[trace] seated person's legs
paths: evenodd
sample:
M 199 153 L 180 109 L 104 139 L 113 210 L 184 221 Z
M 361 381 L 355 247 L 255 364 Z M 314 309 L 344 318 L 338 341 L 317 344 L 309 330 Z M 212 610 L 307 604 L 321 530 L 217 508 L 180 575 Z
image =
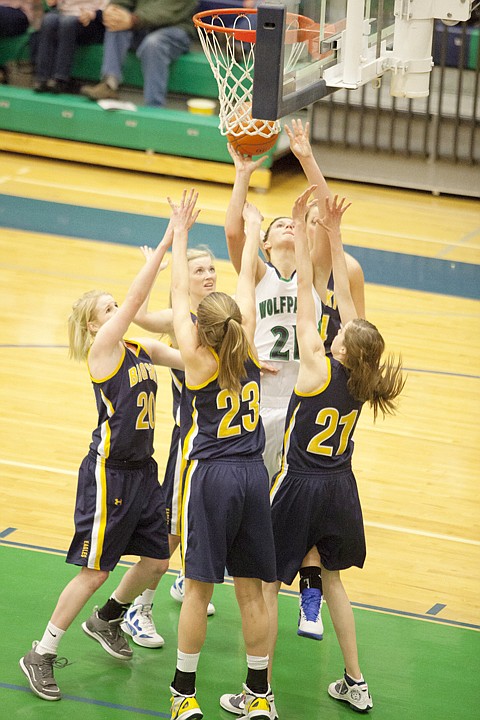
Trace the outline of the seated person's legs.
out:
M 106 30 L 104 38 L 102 67 L 101 72 L 102 81 L 94 86 L 83 86 L 80 91 L 82 95 L 84 95 L 95 101 L 102 99 L 118 99 L 119 95 L 118 88 L 122 81 L 123 77 L 122 70 L 125 59 L 132 42 L 134 34 L 131 30 L 114 32 Z
M 168 88 L 169 70 L 171 62 L 175 60 L 189 50 L 191 40 L 189 35 L 182 29 L 177 27 L 168 27 L 159 29 L 147 34 L 140 44 L 137 50 L 137 55 L 141 60 L 144 79 L 144 97 L 146 105 L 160 107 L 165 105 L 166 96 Z

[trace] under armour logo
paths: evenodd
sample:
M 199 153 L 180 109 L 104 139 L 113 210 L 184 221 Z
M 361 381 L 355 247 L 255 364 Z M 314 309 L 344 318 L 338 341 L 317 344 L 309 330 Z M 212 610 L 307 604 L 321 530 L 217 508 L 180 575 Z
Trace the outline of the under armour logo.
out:
M 122 505 L 123 501 L 121 498 L 115 498 L 115 505 Z

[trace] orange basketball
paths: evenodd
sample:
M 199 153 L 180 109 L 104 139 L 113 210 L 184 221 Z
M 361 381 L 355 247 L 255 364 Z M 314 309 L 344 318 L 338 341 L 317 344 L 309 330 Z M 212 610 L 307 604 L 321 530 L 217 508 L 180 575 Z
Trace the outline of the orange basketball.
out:
M 265 137 L 259 134 L 250 134 L 244 133 L 237 135 L 227 133 L 228 141 L 237 152 L 244 155 L 253 156 L 264 154 L 274 146 L 278 138 L 278 132 L 268 137 Z M 238 132 L 242 127 L 237 125 L 236 127 L 231 130 Z
M 250 109 L 251 103 L 244 102 L 237 107 L 235 114 L 230 118 L 229 129 L 227 132 L 227 139 L 234 149 L 241 154 L 250 156 L 254 156 L 264 154 L 273 147 L 277 140 L 279 134 L 275 122 L 271 121 L 256 119 L 252 119 Z M 260 133 L 261 131 L 271 133 L 272 130 L 276 131 L 266 137 Z

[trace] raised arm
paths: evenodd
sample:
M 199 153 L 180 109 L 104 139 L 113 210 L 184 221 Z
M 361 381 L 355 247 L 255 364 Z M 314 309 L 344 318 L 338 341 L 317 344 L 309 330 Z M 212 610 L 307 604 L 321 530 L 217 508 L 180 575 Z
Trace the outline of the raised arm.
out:
M 172 264 L 171 290 L 172 294 L 173 323 L 175 336 L 181 353 L 186 365 L 190 362 L 194 363 L 197 351 L 197 341 L 190 313 L 189 279 L 187 253 L 188 232 L 196 220 L 200 211 L 194 208 L 199 194 L 193 190 L 189 192 L 183 191 L 182 198 L 177 205 L 167 198 L 172 209 L 172 216 L 171 221 L 173 229 Z
M 135 324 L 144 329 L 156 333 L 169 334 L 173 334 L 173 317 L 171 308 L 167 308 L 155 311 L 148 311 L 151 290 L 137 313 L 134 319 Z M 141 246 L 141 251 L 144 256 L 146 263 L 153 252 L 152 248 L 148 246 Z M 158 271 L 160 272 L 168 266 L 168 261 L 163 261 Z M 169 224 L 165 233 L 170 233 L 173 240 L 173 230 Z
M 254 161 L 249 157 L 241 155 L 229 143 L 227 147 L 235 166 L 235 179 L 229 204 L 226 211 L 225 226 L 226 241 L 230 259 L 237 273 L 241 272 L 242 252 L 245 241 L 245 228 L 243 214 L 244 207 L 247 197 L 251 174 L 265 161 L 266 155 Z M 257 249 L 256 283 L 260 280 L 265 272 L 264 262 L 258 255 L 258 246 Z
M 253 345 L 256 321 L 255 296 L 256 274 L 258 255 L 258 248 L 260 239 L 262 216 L 259 210 L 253 205 L 246 201 L 243 211 L 243 217 L 245 224 L 245 241 L 242 254 L 240 271 L 237 283 L 236 294 L 236 300 L 242 314 L 242 323 L 251 345 Z
M 307 121 L 304 127 L 301 120 L 291 120 L 291 128 L 285 124 L 285 131 L 289 138 L 291 151 L 299 161 L 305 174 L 308 184 L 316 186 L 315 193 L 319 208 L 323 208 L 326 200 L 331 198 L 331 193 L 324 177 L 313 154 L 309 138 L 309 131 L 310 127 Z M 324 300 L 324 292 L 332 267 L 329 242 L 325 231 L 321 225 L 314 223 L 314 234 L 309 243 L 314 273 L 314 284 L 320 296 Z
M 318 361 L 325 357 L 324 345 L 318 331 L 314 299 L 312 292 L 313 270 L 306 232 L 305 212 L 307 207 L 308 199 L 314 189 L 310 186 L 295 202 L 292 213 L 294 221 L 295 249 L 298 288 L 297 293 L 297 321 L 296 328 L 300 359 L 300 366 L 297 387 L 301 390 L 306 392 L 317 387 L 326 374 L 326 365 Z
M 345 197 L 338 201 L 338 196 L 335 196 L 333 200 L 326 200 L 325 205 L 325 215 L 319 221 L 326 231 L 329 239 L 332 258 L 334 282 L 335 296 L 341 320 L 344 325 L 351 320 L 359 316 L 354 303 L 351 292 L 346 260 L 342 242 L 340 227 L 343 215 L 351 204 L 346 202 Z
M 144 347 L 152 360 L 153 363 L 157 365 L 183 370 L 185 369 L 185 364 L 181 357 L 180 351 L 167 345 L 166 343 L 152 338 L 142 338 L 138 340 Z
M 307 121 L 304 128 L 302 121 L 292 119 L 291 124 L 291 129 L 286 123 L 284 127 L 290 142 L 290 149 L 299 161 L 309 184 L 316 186 L 315 192 L 315 196 L 323 207 L 326 198 L 331 198 L 331 193 L 324 177 L 313 154 L 312 148 L 309 139 L 309 133 L 310 125 Z
M 120 343 L 139 309 L 150 291 L 155 280 L 165 254 L 171 244 L 171 236 L 167 232 L 131 284 L 124 301 L 108 322 L 102 325 L 97 331 L 89 353 L 89 367 L 95 377 L 103 377 L 115 368 L 120 358 L 122 350 Z

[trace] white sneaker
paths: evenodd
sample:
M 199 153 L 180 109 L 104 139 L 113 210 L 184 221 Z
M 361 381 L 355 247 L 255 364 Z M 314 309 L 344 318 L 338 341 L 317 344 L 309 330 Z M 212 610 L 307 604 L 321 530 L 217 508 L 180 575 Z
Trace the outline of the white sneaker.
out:
M 345 673 L 344 677 L 329 685 L 328 692 L 330 696 L 338 700 L 344 701 L 349 703 L 350 707 L 358 712 L 366 712 L 373 708 L 373 702 L 368 690 L 368 686 L 365 681 L 358 683 L 354 681 Z
M 150 648 L 158 648 L 164 646 L 164 638 L 158 634 L 152 616 L 152 604 L 138 604 L 130 606 L 125 615 L 121 625 L 122 630 L 130 636 L 137 645 Z
M 316 588 L 306 588 L 300 593 L 299 600 L 299 617 L 297 635 L 307 637 L 318 640 L 322 640 L 324 631 L 321 615 L 321 610 L 323 599 L 321 591 Z
M 225 694 L 220 697 L 220 704 L 222 708 L 231 713 L 241 716 L 247 715 L 245 711 L 246 699 L 248 697 L 252 698 L 253 696 L 249 695 L 247 696 L 248 689 L 244 684 L 244 690 L 240 693 L 235 695 L 229 694 Z M 278 714 L 275 706 L 274 695 L 270 690 L 267 694 L 266 698 L 270 707 L 270 720 L 278 720 Z M 252 715 L 251 717 L 256 717 Z
M 178 602 L 183 603 L 184 597 L 184 583 L 185 577 L 180 573 L 172 585 L 170 589 L 170 596 Z M 215 606 L 209 601 L 207 609 L 207 616 L 211 616 L 215 614 Z

